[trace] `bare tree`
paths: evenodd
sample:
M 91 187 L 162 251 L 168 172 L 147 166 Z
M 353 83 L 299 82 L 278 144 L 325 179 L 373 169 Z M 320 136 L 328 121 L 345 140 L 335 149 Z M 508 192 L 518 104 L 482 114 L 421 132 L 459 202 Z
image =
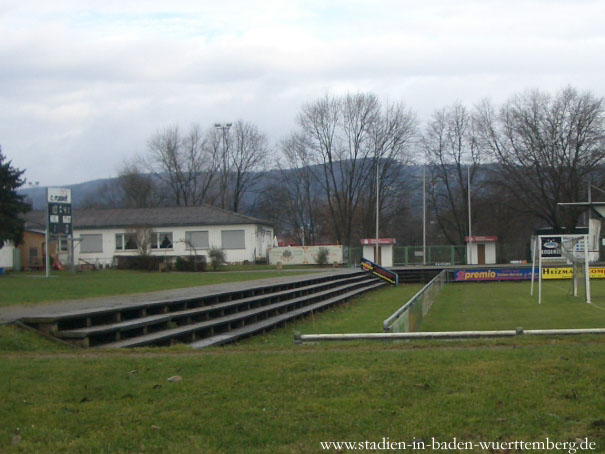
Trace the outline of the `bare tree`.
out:
M 217 168 L 217 162 L 216 150 L 201 133 L 199 127 L 193 125 L 184 137 L 177 127 L 173 126 L 157 132 L 148 142 L 149 153 L 143 160 L 146 169 L 165 185 L 173 196 L 176 205 L 198 205 L 204 202 L 206 198 Z
M 126 162 L 123 167 L 119 172 L 116 186 L 119 192 L 121 201 L 121 207 L 130 208 L 146 208 L 160 205 L 161 201 L 158 190 L 152 175 L 143 173 L 139 166 L 136 162 Z
M 253 189 L 259 178 L 262 178 L 262 172 L 266 169 L 269 152 L 268 139 L 256 126 L 250 123 L 241 121 L 237 121 L 234 125 L 232 131 L 232 145 L 229 158 L 230 164 L 229 172 L 231 176 L 230 192 L 231 206 L 232 211 L 237 212 L 241 209 L 241 204 L 244 197 L 247 193 Z
M 318 176 L 315 169 L 307 164 L 309 160 L 307 154 L 308 150 L 303 137 L 297 134 L 293 134 L 281 143 L 281 147 L 284 160 L 279 163 L 280 170 L 277 175 L 278 180 L 275 184 L 275 189 L 274 193 L 282 196 L 279 210 L 285 218 L 285 223 L 290 235 L 297 238 L 304 245 L 316 244 L 318 237 L 318 212 L 321 208 L 321 196 L 317 182 Z
M 561 202 L 574 202 L 586 199 L 586 190 L 590 179 L 602 180 L 605 154 L 605 118 L 602 98 L 598 98 L 588 92 L 580 93 L 569 86 L 554 97 L 537 90 L 513 96 L 497 113 L 489 102 L 484 102 L 479 109 L 481 140 L 498 164 L 497 183 L 521 204 L 527 210 L 557 229 L 574 227 L 577 223 L 580 211 L 572 209 L 560 210 L 557 204 Z
M 99 190 L 87 195 L 80 205 L 81 208 L 143 208 L 161 206 L 165 201 L 161 194 L 154 176 L 143 171 L 139 163 L 135 160 L 125 161 L 119 170 L 116 178 L 102 184 Z
M 373 149 L 374 163 L 378 170 L 378 178 L 379 212 L 381 216 L 379 225 L 384 234 L 394 235 L 399 226 L 400 216 L 404 214 L 408 208 L 405 203 L 407 193 L 410 185 L 404 177 L 408 165 L 412 163 L 411 147 L 416 139 L 416 122 L 415 115 L 402 104 L 392 104 L 387 106 L 377 119 L 370 132 L 369 143 Z M 360 229 L 359 235 L 365 237 L 375 235 L 376 207 L 376 172 L 371 172 L 370 183 L 366 184 L 359 206 Z
M 422 142 L 430 170 L 428 190 L 431 206 L 439 226 L 446 239 L 452 244 L 463 244 L 468 233 L 468 171 L 470 170 L 471 186 L 475 188 L 475 193 L 480 193 L 479 188 L 474 186 L 478 175 L 481 153 L 479 148 L 475 128 L 475 120 L 467 108 L 460 104 L 455 104 L 434 113 L 426 128 Z
M 400 105 L 387 107 L 384 111 L 376 95 L 371 94 L 351 94 L 336 98 L 327 96 L 313 103 L 305 105 L 298 117 L 301 135 L 307 148 L 307 165 L 318 165 L 321 172 L 319 182 L 323 191 L 333 223 L 336 240 L 342 244 L 350 245 L 352 241 L 354 219 L 376 173 L 376 165 L 382 160 L 399 160 L 407 150 L 407 146 L 414 134 L 415 122 L 412 114 Z

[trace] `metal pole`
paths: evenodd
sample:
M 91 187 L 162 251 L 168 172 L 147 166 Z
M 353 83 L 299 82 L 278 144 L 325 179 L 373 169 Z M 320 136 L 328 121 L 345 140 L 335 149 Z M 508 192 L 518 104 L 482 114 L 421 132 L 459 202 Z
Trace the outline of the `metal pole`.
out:
M 70 236 L 70 245 L 71 265 L 71 273 L 75 275 L 75 257 L 74 253 L 75 251 L 74 244 L 73 229 L 72 232 Z
M 538 237 L 536 237 L 533 242 L 532 264 L 531 287 L 530 292 L 530 296 L 533 296 L 534 292 L 534 282 L 535 270 L 536 254 L 538 247 Z
M 45 195 L 47 195 L 46 200 L 46 218 L 45 241 L 45 263 L 46 277 L 48 278 L 50 275 L 50 265 L 49 242 L 50 237 L 49 226 L 49 222 L 48 199 L 49 199 L 48 192 L 48 187 Z
M 427 261 L 426 260 L 426 164 L 423 168 L 423 265 L 426 265 Z
M 542 255 L 541 251 L 542 245 L 542 236 L 539 236 L 539 247 L 540 249 L 538 257 L 539 266 L 538 289 L 538 299 L 539 304 L 541 304 L 542 294 L 542 271 L 543 273 L 542 264 Z
M 380 265 L 379 260 L 379 253 L 378 255 L 379 247 L 379 162 L 377 158 L 376 167 L 376 233 L 375 256 L 375 262 Z
M 591 302 L 590 276 L 589 259 L 589 253 L 588 244 L 589 236 L 585 234 L 584 239 L 584 252 L 585 280 L 586 298 L 586 302 L 590 304 Z
M 468 192 L 468 222 L 469 240 L 468 245 L 469 243 L 469 256 L 471 256 L 467 258 L 467 264 L 471 264 L 473 260 L 472 259 L 473 254 L 472 247 L 472 239 L 471 216 L 471 189 L 470 168 L 470 164 L 467 170 L 468 184 L 467 182 Z

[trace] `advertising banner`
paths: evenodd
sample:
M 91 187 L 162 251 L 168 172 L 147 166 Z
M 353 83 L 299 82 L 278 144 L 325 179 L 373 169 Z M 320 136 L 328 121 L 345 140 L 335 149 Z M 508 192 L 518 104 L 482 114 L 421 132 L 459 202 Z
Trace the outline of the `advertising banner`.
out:
M 377 277 L 385 280 L 391 284 L 397 286 L 398 284 L 398 274 L 380 266 L 373 262 L 362 257 L 360 264 L 362 269 L 371 273 Z
M 454 281 L 458 282 L 495 281 L 508 281 L 531 280 L 532 271 L 531 268 L 486 268 L 484 269 L 454 270 Z M 535 276 L 537 279 L 537 270 Z
M 517 269 L 511 268 L 487 268 L 483 269 L 461 270 L 454 270 L 454 281 L 459 282 L 498 281 L 510 281 L 531 280 L 531 268 L 521 268 Z M 573 275 L 573 271 L 571 267 L 551 267 L 542 269 L 542 279 L 571 279 Z M 605 267 L 590 267 L 590 279 L 605 279 Z M 537 268 L 535 274 L 535 279 L 539 278 Z
M 570 267 L 563 267 L 559 268 L 544 268 L 542 275 L 543 279 L 572 279 L 573 275 L 573 269 Z M 605 268 L 594 268 L 590 267 L 590 279 L 601 279 L 605 278 Z
M 562 236 L 554 236 L 550 237 L 541 237 L 541 256 L 544 258 L 557 259 L 561 259 L 562 256 L 561 251 L 561 246 Z

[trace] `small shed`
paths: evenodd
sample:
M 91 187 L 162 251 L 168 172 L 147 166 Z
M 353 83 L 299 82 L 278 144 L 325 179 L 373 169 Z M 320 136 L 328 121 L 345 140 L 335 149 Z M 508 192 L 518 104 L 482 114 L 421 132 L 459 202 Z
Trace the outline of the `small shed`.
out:
M 485 265 L 490 264 L 496 264 L 496 248 L 497 236 L 474 236 L 470 237 L 466 236 L 467 250 L 467 264 Z
M 363 257 L 374 262 L 375 263 L 384 267 L 393 267 L 393 255 L 394 245 L 396 242 L 395 238 L 378 238 L 378 257 L 375 256 L 376 249 L 375 247 L 377 239 L 375 238 L 360 239 L 363 249 Z

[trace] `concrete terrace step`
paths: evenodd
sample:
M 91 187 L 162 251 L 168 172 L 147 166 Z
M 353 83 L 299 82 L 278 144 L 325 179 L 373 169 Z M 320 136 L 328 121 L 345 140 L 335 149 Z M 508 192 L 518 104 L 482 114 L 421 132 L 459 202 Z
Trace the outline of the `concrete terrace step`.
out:
M 109 324 L 77 329 L 59 331 L 55 333 L 55 336 L 62 338 L 84 338 L 94 334 L 98 334 L 115 331 L 123 331 L 151 325 L 170 321 L 172 317 L 172 314 L 161 314 L 159 315 L 155 315 L 137 318 L 130 320 Z
M 258 317 L 266 315 L 272 317 L 271 313 L 286 310 L 291 306 L 302 305 L 308 301 L 312 302 L 311 307 L 317 299 L 324 299 L 329 297 L 336 301 L 350 298 L 349 293 L 356 294 L 368 287 L 374 288 L 378 286 L 375 279 L 367 279 L 353 283 L 349 283 L 318 292 L 271 304 L 200 322 L 188 324 L 174 328 L 160 331 L 100 345 L 99 348 L 119 348 L 152 345 L 185 337 L 191 337 L 185 342 L 193 342 L 197 336 L 210 337 L 216 335 L 219 328 L 229 332 L 243 326 L 233 326 L 232 324 L 244 324 L 247 319 L 254 323 L 258 322 Z M 344 291 L 352 288 L 356 289 L 349 292 Z
M 328 289 L 345 284 L 351 285 L 369 279 L 364 275 L 356 275 L 341 279 L 325 281 L 319 283 L 287 290 L 243 298 L 221 303 L 147 316 L 142 316 L 124 321 L 119 320 L 119 314 L 114 314 L 113 320 L 109 323 L 72 329 L 60 330 L 53 333 L 57 337 L 73 339 L 83 339 L 113 332 L 120 333 L 130 330 L 149 327 L 159 324 L 167 324 L 173 321 L 179 321 L 184 318 L 188 319 L 187 323 L 192 323 L 194 318 L 199 322 L 199 318 L 210 319 L 213 312 L 223 317 L 227 311 L 241 312 L 242 308 L 250 309 L 254 306 L 262 307 L 272 302 L 278 302 L 287 297 L 310 295 L 321 289 Z M 89 339 L 79 342 L 84 346 L 90 346 Z M 116 333 L 116 338 L 109 341 L 119 340 L 121 335 Z
M 227 333 L 217 335 L 204 339 L 190 343 L 193 348 L 203 348 L 220 345 L 234 341 L 240 338 L 248 336 L 275 326 L 306 314 L 312 311 L 319 310 L 331 305 L 358 295 L 362 293 L 379 287 L 386 284 L 383 282 L 377 282 L 369 286 L 354 290 L 338 296 L 285 313 L 241 328 L 235 329 Z
M 189 308 L 208 307 L 219 304 L 223 302 L 228 303 L 235 300 L 241 301 L 246 298 L 266 297 L 270 295 L 279 295 L 289 291 L 294 291 L 339 281 L 354 278 L 361 279 L 364 273 L 358 272 L 338 274 L 319 277 L 313 276 L 305 279 L 299 278 L 294 281 L 267 285 L 254 285 L 248 288 L 234 291 L 226 291 L 200 296 L 194 296 L 182 298 L 171 298 L 141 302 L 127 303 L 120 305 L 71 310 L 57 313 L 38 314 L 19 318 L 22 323 L 36 326 L 40 329 L 49 333 L 53 333 L 60 330 L 86 328 L 96 325 L 104 325 L 118 322 L 128 319 L 175 312 Z M 116 316 L 117 313 L 128 315 L 124 317 Z

